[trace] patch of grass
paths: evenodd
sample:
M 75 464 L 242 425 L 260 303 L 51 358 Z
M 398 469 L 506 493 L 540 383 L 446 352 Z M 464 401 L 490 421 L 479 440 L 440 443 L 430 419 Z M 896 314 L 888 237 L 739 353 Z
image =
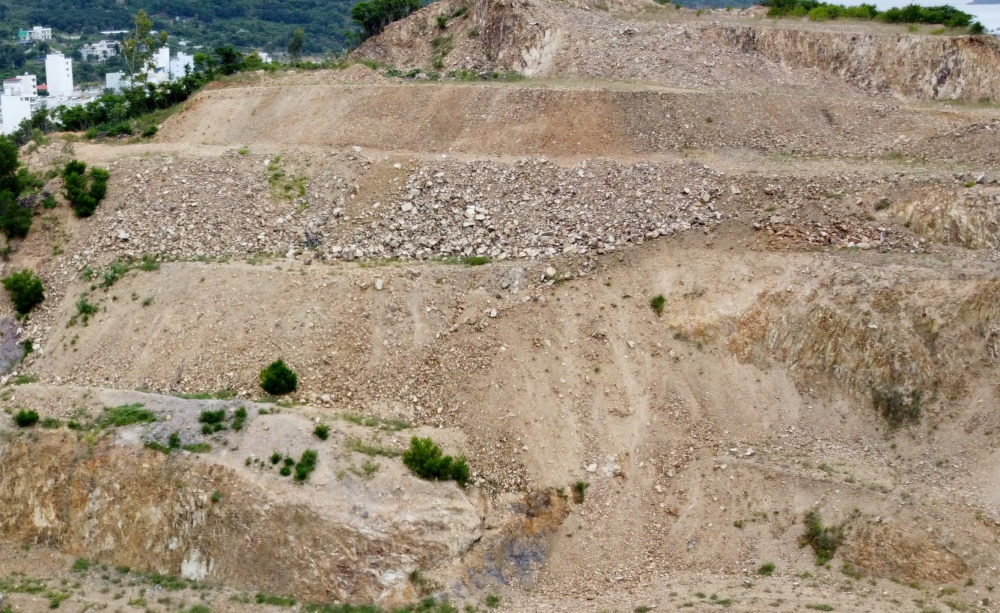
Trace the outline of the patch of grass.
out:
M 88 571 L 90 567 L 90 562 L 84 558 L 77 558 L 71 567 L 71 571 L 78 573 L 83 573 Z
M 825 565 L 835 554 L 837 549 L 843 540 L 843 529 L 839 526 L 824 526 L 820 516 L 817 511 L 808 511 L 805 520 L 806 530 L 799 540 L 801 548 L 808 545 L 814 550 L 816 565 Z
M 572 488 L 573 496 L 574 503 L 578 504 L 582 504 L 585 499 L 585 493 L 589 486 L 589 484 L 583 481 L 578 481 L 573 484 Z
M 360 477 L 369 478 L 373 476 L 380 468 L 379 464 L 370 459 L 366 459 L 360 468 L 357 468 L 352 465 L 349 470 L 354 474 Z
M 372 445 L 364 442 L 360 439 L 348 439 L 346 443 L 349 450 L 371 456 L 398 457 L 403 452 L 390 448 L 383 447 L 376 445 Z
M 59 419 L 55 418 L 46 418 L 41 421 L 41 427 L 45 429 L 57 429 L 61 427 L 62 423 Z
M 666 300 L 664 295 L 660 294 L 652 298 L 650 302 L 651 309 L 658 315 L 656 316 L 661 316 L 664 309 L 665 304 Z
M 833 611 L 834 609 L 833 607 L 827 604 L 819 603 L 821 604 L 805 604 L 805 608 L 820 611 Z
M 761 565 L 757 570 L 757 574 L 761 576 L 770 576 L 774 574 L 775 568 L 775 563 L 768 562 Z
M 468 266 L 478 266 L 487 264 L 491 263 L 492 259 L 488 256 L 475 255 L 471 256 L 468 256 L 462 259 L 462 264 Z
M 212 448 L 210 444 L 206 443 L 194 443 L 182 447 L 183 450 L 193 453 L 205 453 L 210 452 Z
M 738 529 L 743 529 L 745 526 L 745 521 L 741 519 L 733 522 L 733 526 Z
M 20 385 L 31 384 L 37 382 L 37 376 L 28 374 L 26 375 L 18 375 L 12 380 L 11 385 L 17 386 Z
M 328 425 L 324 424 L 317 424 L 314 430 L 313 434 L 321 440 L 325 441 L 329 438 L 330 429 Z
M 111 408 L 105 407 L 104 414 L 97 424 L 102 427 L 110 426 L 119 427 L 132 425 L 140 423 L 151 423 L 157 421 L 155 414 L 148 410 L 141 408 L 145 405 L 139 403 L 129 405 L 125 405 Z
M 257 604 L 264 604 L 285 607 L 291 607 L 296 604 L 296 600 L 291 597 L 284 597 L 257 592 L 255 599 Z
M 351 413 L 345 413 L 340 416 L 344 420 L 357 425 L 382 429 L 391 432 L 395 432 L 407 429 L 411 426 L 407 421 L 399 419 L 385 419 L 373 417 L 363 416 Z
M 149 296 L 143 300 L 141 304 L 143 307 L 147 307 L 151 305 L 154 301 L 154 297 L 153 296 Z
M 501 599 L 499 595 L 495 594 L 490 594 L 485 597 L 484 603 L 487 607 L 491 608 L 495 608 L 499 607 L 501 603 Z
M 846 575 L 855 579 L 861 579 L 864 575 L 861 571 L 851 564 L 849 563 L 844 563 L 841 569 L 841 572 Z

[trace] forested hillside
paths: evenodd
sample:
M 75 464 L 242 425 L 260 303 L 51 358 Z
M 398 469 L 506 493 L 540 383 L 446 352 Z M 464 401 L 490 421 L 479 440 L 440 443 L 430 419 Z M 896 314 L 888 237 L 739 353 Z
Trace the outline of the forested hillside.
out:
M 173 37 L 211 46 L 230 44 L 244 48 L 262 48 L 269 51 L 284 49 L 296 28 L 302 28 L 306 34 L 303 52 L 309 54 L 340 50 L 344 43 L 344 31 L 351 27 L 350 10 L 355 0 L 128 0 L 121 2 L 114 0 L 0 0 L 0 32 L 5 40 L 13 40 L 19 28 L 41 25 L 51 27 L 62 33 L 81 33 L 94 36 L 101 30 L 129 28 L 131 17 L 141 8 L 151 15 L 156 29 L 166 29 Z

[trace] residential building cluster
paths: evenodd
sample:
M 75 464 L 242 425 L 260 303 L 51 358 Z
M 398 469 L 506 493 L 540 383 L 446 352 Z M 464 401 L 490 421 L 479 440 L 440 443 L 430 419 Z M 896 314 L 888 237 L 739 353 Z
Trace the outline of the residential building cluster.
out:
M 73 59 L 60 53 L 51 53 L 45 57 L 46 83 L 39 86 L 36 76 L 27 74 L 4 80 L 3 92 L 0 96 L 0 133 L 7 135 L 16 131 L 24 120 L 29 119 L 37 111 L 44 108 L 53 109 L 60 106 L 75 107 L 91 101 L 102 92 L 82 92 L 74 87 Z M 159 84 L 180 79 L 194 69 L 193 56 L 179 52 L 171 59 L 169 48 L 163 47 L 156 51 L 152 59 L 152 64 L 146 74 L 148 83 Z M 121 73 L 108 73 L 106 79 L 107 88 L 117 92 L 129 85 L 129 78 Z M 47 91 L 47 95 L 39 94 Z
M 45 28 L 40 26 L 36 26 L 29 30 L 19 30 L 18 37 L 18 42 L 24 44 L 29 44 L 38 41 L 48 41 L 53 39 L 52 28 Z

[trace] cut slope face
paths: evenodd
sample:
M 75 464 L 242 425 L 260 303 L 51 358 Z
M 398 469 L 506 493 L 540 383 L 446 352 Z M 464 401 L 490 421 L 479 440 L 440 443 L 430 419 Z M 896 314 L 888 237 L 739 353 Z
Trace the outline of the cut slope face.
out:
M 935 37 L 908 34 L 902 27 L 882 27 L 878 33 L 855 25 L 763 21 L 758 11 L 709 11 L 705 17 L 651 3 L 637 3 L 622 11 L 580 10 L 564 4 L 531 1 L 479 0 L 469 3 L 452 0 L 423 9 L 405 20 L 390 25 L 383 34 L 364 42 L 353 55 L 403 68 L 486 70 L 515 70 L 528 76 L 612 80 L 631 80 L 677 87 L 721 87 L 747 89 L 771 87 L 800 87 L 864 91 L 921 99 L 1000 100 L 994 69 L 1000 59 L 1000 43 L 991 36 L 957 36 Z M 464 6 L 470 10 L 441 29 L 436 22 L 438 14 L 446 14 Z
M 150 140 L 128 143 L 56 142 L 24 154 L 41 173 L 76 157 L 111 170 L 108 195 L 93 217 L 81 221 L 64 204 L 38 214 L 28 238 L 12 246 L 8 271 L 31 267 L 45 281 L 46 301 L 4 333 L 6 347 L 31 338 L 34 351 L 2 382 L 0 424 L 0 590 L 25 583 L 8 572 L 37 572 L 16 557 L 59 561 L 53 550 L 147 573 L 180 574 L 251 593 L 293 595 L 303 602 L 397 605 L 429 597 L 482 610 L 489 602 L 515 611 L 796 610 L 878 611 L 988 610 L 998 580 L 998 369 L 998 108 L 988 103 L 946 105 L 931 98 L 983 91 L 991 57 L 966 38 L 920 39 L 877 24 L 777 24 L 754 19 L 755 11 L 699 15 L 627 2 L 588 6 L 528 2 L 477 2 L 439 28 L 435 16 L 461 6 L 437 3 L 365 43 L 359 55 L 440 72 L 438 80 L 401 78 L 386 67 L 239 76 L 200 93 Z M 118 582 L 46 569 L 46 590 L 65 590 L 72 606 L 169 613 L 188 602 L 145 599 L 146 574 Z M 468 486 L 418 480 L 398 457 L 414 435 L 431 439 L 472 467 Z M 261 396 L 259 371 L 280 356 L 298 375 L 296 390 L 278 399 Z M 96 420 L 107 407 L 133 403 L 155 413 L 156 421 L 112 429 Z M 219 613 L 264 612 L 244 594 L 206 589 L 198 600 Z M 512 82 L 463 83 L 446 72 L 462 66 L 546 75 Z M 804 541 L 808 513 L 818 513 L 834 551 L 828 566 Z M 278 471 L 309 448 L 317 451 L 317 470 L 298 484 Z M 203 427 L 201 410 L 248 408 L 243 426 Z M 46 603 L 14 590 L 15 613 L 39 613 Z M 19 429 L 13 419 L 20 409 L 39 411 L 41 424 Z

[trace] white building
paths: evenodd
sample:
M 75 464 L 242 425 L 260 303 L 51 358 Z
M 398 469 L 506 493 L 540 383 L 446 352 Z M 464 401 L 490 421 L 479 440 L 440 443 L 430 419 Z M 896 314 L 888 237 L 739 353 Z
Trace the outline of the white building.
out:
M 268 64 L 272 62 L 272 60 L 271 56 L 267 53 L 262 51 L 258 51 L 257 54 L 260 58 L 263 63 Z
M 103 61 L 111 57 L 117 56 L 119 52 L 118 42 L 109 40 L 104 40 L 91 44 L 83 45 L 80 50 L 83 61 Z
M 53 37 L 51 28 L 45 28 L 40 26 L 36 26 L 29 30 L 20 30 L 18 34 L 18 43 L 29 43 L 37 41 L 45 41 L 52 40 Z
M 163 71 L 169 73 L 170 53 L 169 47 L 161 47 L 154 52 L 152 60 L 153 64 L 155 67 L 156 71 Z
M 106 89 L 110 90 L 116 93 L 121 91 L 125 82 L 128 80 L 122 72 L 110 72 L 106 74 Z
M 30 118 L 37 104 L 37 80 L 35 75 L 24 75 L 4 80 L 3 89 L 3 94 L 0 98 L 0 111 L 3 121 L 3 134 L 8 135 L 16 131 L 23 121 Z
M 54 97 L 69 97 L 73 95 L 73 81 L 72 58 L 64 56 L 60 53 L 46 55 L 46 79 L 49 96 Z
M 183 78 L 189 73 L 194 72 L 194 67 L 193 56 L 180 52 L 169 62 L 169 75 L 171 80 L 175 80 Z

